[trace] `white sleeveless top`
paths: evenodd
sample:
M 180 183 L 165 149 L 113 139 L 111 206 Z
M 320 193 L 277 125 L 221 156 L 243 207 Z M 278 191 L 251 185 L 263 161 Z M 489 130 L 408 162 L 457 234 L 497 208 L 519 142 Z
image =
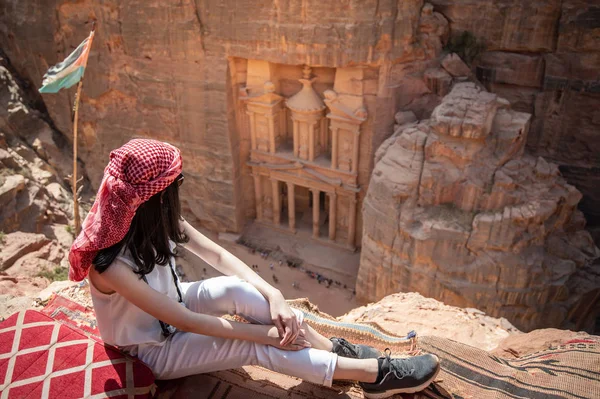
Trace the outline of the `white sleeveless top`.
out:
M 163 334 L 159 321 L 154 317 L 140 309 L 118 293 L 106 294 L 99 291 L 90 282 L 90 290 L 99 330 L 102 338 L 106 343 L 115 346 L 132 348 L 123 348 L 130 352 L 134 351 L 138 345 L 145 344 L 161 345 L 165 342 L 166 338 Z M 150 287 L 168 296 L 175 301 L 179 301 L 177 290 L 169 264 L 164 266 L 155 265 L 153 271 L 145 276 Z M 130 256 L 125 254 L 117 257 L 114 262 L 121 261 L 134 270 L 138 269 Z M 178 277 L 177 283 L 181 292 L 183 293 Z M 171 257 L 171 261 L 174 266 L 176 262 Z M 176 246 L 172 242 L 172 247 Z

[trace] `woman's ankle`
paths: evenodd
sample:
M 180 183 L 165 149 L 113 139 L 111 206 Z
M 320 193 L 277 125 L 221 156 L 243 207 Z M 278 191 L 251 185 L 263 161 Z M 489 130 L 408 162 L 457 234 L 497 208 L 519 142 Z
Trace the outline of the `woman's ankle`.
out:
M 345 380 L 353 380 L 366 383 L 373 383 L 377 380 L 378 374 L 380 368 L 377 359 L 354 359 L 338 356 L 336 367 L 334 374 L 334 379 Z
M 311 344 L 313 348 L 327 351 L 331 352 L 333 348 L 332 342 L 327 338 L 320 334 L 304 321 L 300 327 L 306 331 L 306 338 Z

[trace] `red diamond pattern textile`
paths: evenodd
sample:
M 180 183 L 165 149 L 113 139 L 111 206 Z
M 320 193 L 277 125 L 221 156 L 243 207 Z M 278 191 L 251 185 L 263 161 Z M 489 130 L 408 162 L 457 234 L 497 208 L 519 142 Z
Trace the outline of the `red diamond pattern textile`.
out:
M 0 399 L 34 398 L 58 398 L 62 399 L 79 398 L 151 398 L 155 391 L 154 377 L 150 369 L 142 363 L 92 339 L 72 328 L 34 310 L 27 310 L 14 314 L 0 323 Z

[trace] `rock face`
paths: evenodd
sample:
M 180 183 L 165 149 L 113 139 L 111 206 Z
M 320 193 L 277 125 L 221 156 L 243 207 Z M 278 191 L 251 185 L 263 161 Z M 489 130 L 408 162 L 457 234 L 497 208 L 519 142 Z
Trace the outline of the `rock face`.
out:
M 25 254 L 39 250 L 42 247 L 51 241 L 42 234 L 36 234 L 16 232 L 2 238 L 2 252 L 0 255 L 0 271 L 7 269 L 12 266 L 20 258 Z
M 55 141 L 57 134 L 43 118 L 42 113 L 31 107 L 26 95 L 13 76 L 6 61 L 0 58 L 0 231 L 7 233 L 18 231 L 42 233 L 46 226 L 55 223 L 67 224 L 72 211 L 71 198 L 62 179 L 71 173 L 72 163 L 69 159 L 69 153 Z
M 600 283 L 600 266 L 591 263 L 600 253 L 584 228 L 584 219 L 576 207 L 582 195 L 561 177 L 557 167 L 541 158 L 523 155 L 530 124 L 530 115 L 512 110 L 507 101 L 470 83 L 458 83 L 433 112 L 430 120 L 404 125 L 382 144 L 376 155 L 376 163 L 363 209 L 364 217 L 363 245 L 357 288 L 358 299 L 373 301 L 394 292 L 417 292 L 455 306 L 477 308 L 494 317 L 503 316 L 523 330 L 575 323 L 579 328 L 592 326 L 598 311 L 587 303 Z
M 426 298 L 417 293 L 399 293 L 386 296 L 378 302 L 354 309 L 347 314 L 337 318 L 343 322 L 375 322 L 387 330 L 402 334 L 414 330 L 421 336 L 435 336 L 447 338 L 476 347 L 487 350 L 492 350 L 511 335 L 521 336 L 522 334 L 504 318 L 496 318 L 488 316 L 483 312 L 472 308 L 464 309 L 450 306 L 431 298 Z
M 577 187 L 584 194 L 579 206 L 584 213 L 590 230 L 600 230 L 600 194 L 597 188 L 600 182 L 600 4 L 594 1 L 572 0 L 529 1 L 525 0 L 474 1 L 470 0 L 432 0 L 435 10 L 443 14 L 449 21 L 452 34 L 468 31 L 485 44 L 485 51 L 474 62 L 472 67 L 479 80 L 491 91 L 510 100 L 513 109 L 533 114 L 527 146 L 532 153 L 558 164 L 563 175 L 569 183 Z M 600 233 L 595 243 L 600 246 Z
M 72 214 L 72 197 L 63 182 L 63 178 L 71 171 L 72 163 L 69 159 L 69 151 L 62 148 L 60 137 L 44 119 L 43 113 L 31 106 L 32 102 L 13 75 L 4 59 L 0 59 L 0 317 L 31 305 L 35 294 L 43 289 L 55 278 L 60 278 L 56 273 L 61 270 L 65 279 L 68 265 L 66 255 L 73 239 L 68 222 Z
M 353 82 L 352 88 L 363 93 L 368 117 L 364 127 L 374 132 L 361 148 L 366 154 L 364 168 L 370 176 L 372 155 L 385 138 L 382 133 L 391 131 L 396 105 L 409 103 L 427 89 L 418 76 L 440 52 L 447 34 L 447 21 L 421 0 L 381 3 L 377 1 L 327 2 L 312 0 L 297 2 L 182 1 L 159 7 L 151 2 L 108 1 L 98 5 L 88 0 L 75 3 L 61 0 L 42 6 L 31 0 L 8 0 L 0 9 L 0 42 L 21 77 L 38 87 L 46 68 L 60 61 L 88 35 L 91 20 L 96 20 L 98 26 L 86 73 L 80 113 L 80 153 L 93 186 L 97 188 L 109 151 L 133 137 L 149 137 L 166 140 L 182 148 L 187 176 L 182 195 L 186 216 L 216 230 L 240 231 L 247 220 L 254 217 L 253 181 L 247 163 L 250 138 L 240 134 L 234 111 L 242 72 L 237 68 L 236 60 L 256 60 L 282 65 L 289 68 L 305 64 L 328 68 L 368 65 L 377 72 L 364 82 Z M 44 96 L 43 100 L 56 127 L 71 141 L 72 90 Z M 296 79 L 288 76 L 284 83 L 293 88 Z

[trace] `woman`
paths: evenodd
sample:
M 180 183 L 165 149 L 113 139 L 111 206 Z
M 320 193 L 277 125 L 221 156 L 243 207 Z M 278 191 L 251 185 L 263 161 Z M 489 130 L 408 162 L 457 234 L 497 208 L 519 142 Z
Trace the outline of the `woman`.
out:
M 99 329 L 104 341 L 138 357 L 148 365 L 159 379 L 171 379 L 193 374 L 256 365 L 328 386 L 336 379 L 359 380 L 368 398 L 385 398 L 397 393 L 416 392 L 428 386 L 439 371 L 438 357 L 427 355 L 398 360 L 365 345 L 354 345 L 341 338 L 328 339 L 319 334 L 304 321 L 302 312 L 291 309 L 280 292 L 269 284 L 237 258 L 203 235 L 181 218 L 178 191 L 183 181 L 181 156 L 178 149 L 168 144 L 152 140 L 135 139 L 112 152 L 95 202 L 70 252 L 70 279 L 79 281 L 88 276 Z M 191 283 L 180 283 L 174 270 L 175 245 L 182 245 L 226 276 Z M 254 324 L 239 323 L 220 318 L 225 314 L 238 314 Z

